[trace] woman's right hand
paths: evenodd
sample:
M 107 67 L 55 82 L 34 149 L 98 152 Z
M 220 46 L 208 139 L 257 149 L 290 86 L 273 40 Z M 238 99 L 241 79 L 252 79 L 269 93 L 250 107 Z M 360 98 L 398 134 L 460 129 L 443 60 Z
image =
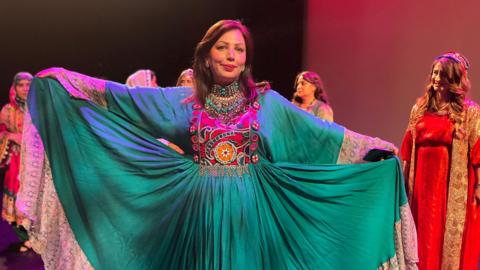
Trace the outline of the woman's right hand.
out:
M 68 71 L 66 69 L 58 67 L 51 67 L 53 68 L 48 68 L 41 71 L 36 74 L 36 77 L 42 78 L 46 78 L 46 77 L 50 78 L 57 79 L 60 77 L 64 77 L 64 76 Z

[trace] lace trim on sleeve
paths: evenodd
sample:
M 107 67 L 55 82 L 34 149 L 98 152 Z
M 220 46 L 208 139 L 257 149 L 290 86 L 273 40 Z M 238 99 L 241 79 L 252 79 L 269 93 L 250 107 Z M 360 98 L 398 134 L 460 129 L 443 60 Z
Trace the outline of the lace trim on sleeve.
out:
M 392 150 L 396 148 L 390 143 L 382 140 L 376 137 L 375 138 L 367 136 L 345 129 L 343 141 L 338 159 L 336 164 L 341 164 L 362 163 L 366 161 L 362 160 L 369 150 L 376 148 Z
M 68 222 L 57 194 L 55 188 L 48 159 L 45 154 L 41 139 L 27 111 L 24 122 L 24 137 L 21 148 L 22 150 L 20 178 L 20 190 L 16 201 L 17 207 L 26 217 L 24 224 L 28 231 L 33 250 L 40 254 L 44 263 L 45 269 L 69 269 L 76 270 L 93 269 L 77 242 Z

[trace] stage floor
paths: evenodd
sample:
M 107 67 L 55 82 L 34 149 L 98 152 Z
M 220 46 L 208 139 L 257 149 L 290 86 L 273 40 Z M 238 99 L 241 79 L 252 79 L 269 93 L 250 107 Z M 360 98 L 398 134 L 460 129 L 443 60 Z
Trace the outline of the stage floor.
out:
M 18 239 L 10 225 L 0 218 L 0 270 L 44 270 L 43 263 L 39 255 L 32 251 L 22 252 L 18 252 L 20 244 Z M 0 201 L 0 210 L 1 208 L 1 199 Z

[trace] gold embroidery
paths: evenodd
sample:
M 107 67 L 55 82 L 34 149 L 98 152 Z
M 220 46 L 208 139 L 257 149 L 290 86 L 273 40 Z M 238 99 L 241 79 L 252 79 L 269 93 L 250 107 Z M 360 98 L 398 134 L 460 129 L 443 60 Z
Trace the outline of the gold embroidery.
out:
M 467 107 L 463 124 L 463 128 L 467 131 L 467 138 L 462 140 L 454 139 L 452 150 L 452 154 L 451 169 L 449 179 L 447 210 L 443 248 L 442 265 L 442 269 L 459 269 L 462 246 L 463 234 L 465 225 L 466 207 L 468 191 L 468 162 L 469 158 L 468 153 L 478 139 L 480 133 L 479 128 L 480 117 L 479 116 L 479 106 L 468 100 L 465 103 Z
M 217 164 L 213 165 L 200 165 L 199 169 L 199 173 L 201 177 L 206 175 L 211 176 L 217 176 L 221 177 L 226 176 L 242 176 L 245 174 L 250 174 L 249 170 L 248 165 L 224 165 Z
M 410 163 L 408 164 L 415 164 L 416 142 L 416 131 L 415 127 L 418 112 L 418 107 L 416 103 L 412 108 L 410 115 L 407 131 L 410 131 L 412 136 L 412 148 L 411 152 Z M 414 165 L 407 167 L 408 171 L 408 175 L 405 175 L 405 179 L 407 179 L 408 195 L 407 193 L 409 203 L 411 204 L 412 202 L 414 192 L 415 170 Z
M 471 101 L 467 101 L 469 102 L 465 102 L 468 104 L 467 115 L 467 129 L 470 148 L 472 148 L 475 144 L 480 138 L 480 106 Z
M 460 263 L 461 252 L 466 210 L 468 175 L 468 154 L 468 142 L 465 140 L 460 140 L 454 137 L 452 148 L 451 159 L 452 157 L 448 188 L 447 209 L 444 238 L 442 262 L 442 269 L 459 269 Z
M 103 107 L 107 106 L 105 95 L 105 89 L 106 81 L 87 76 L 79 73 L 69 71 L 61 72 L 61 75 L 57 77 L 58 80 L 67 91 L 74 97 L 82 99 L 89 100 Z
M 449 179 L 447 206 L 447 210 L 443 246 L 442 265 L 442 269 L 459 269 L 462 246 L 463 234 L 465 225 L 466 207 L 468 189 L 468 170 L 469 150 L 476 143 L 480 136 L 480 114 L 479 106 L 472 102 L 467 100 L 465 103 L 467 107 L 465 115 L 465 120 L 463 121 L 462 128 L 467 131 L 467 137 L 463 139 L 453 138 L 451 154 L 451 165 Z M 412 108 L 409 122 L 408 129 L 412 134 L 412 149 L 411 153 L 410 164 L 415 164 L 415 136 L 416 138 L 415 129 L 416 119 L 418 119 L 418 109 L 416 105 Z M 414 195 L 413 187 L 414 187 L 415 170 L 414 166 L 410 166 L 408 176 L 409 201 L 411 201 Z
M 10 134 L 17 135 L 22 132 L 24 113 L 21 108 L 13 106 L 10 104 L 6 104 L 1 111 L 0 122 L 5 125 Z M 6 188 L 3 195 L 3 206 L 1 209 L 1 217 L 9 223 L 15 222 L 19 225 L 23 223 L 24 218 L 20 211 L 15 206 L 16 194 Z M 20 145 L 15 141 L 4 136 L 5 137 L 0 138 L 1 143 L 0 154 L 2 165 L 10 165 L 11 159 L 13 155 L 18 156 L 20 151 Z

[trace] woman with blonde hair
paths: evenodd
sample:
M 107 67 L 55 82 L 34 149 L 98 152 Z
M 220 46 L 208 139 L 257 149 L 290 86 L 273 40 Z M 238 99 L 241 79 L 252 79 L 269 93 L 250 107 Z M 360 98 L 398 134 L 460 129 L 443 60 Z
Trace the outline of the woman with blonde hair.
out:
M 450 52 L 439 56 L 433 61 L 425 93 L 412 108 L 407 131 L 402 144 L 402 156 L 409 200 L 417 227 L 419 246 L 419 268 L 427 270 L 432 269 L 456 269 L 477 270 L 480 253 L 480 167 L 480 109 L 478 105 L 465 97 L 471 87 L 468 78 L 469 61 L 458 52 Z

